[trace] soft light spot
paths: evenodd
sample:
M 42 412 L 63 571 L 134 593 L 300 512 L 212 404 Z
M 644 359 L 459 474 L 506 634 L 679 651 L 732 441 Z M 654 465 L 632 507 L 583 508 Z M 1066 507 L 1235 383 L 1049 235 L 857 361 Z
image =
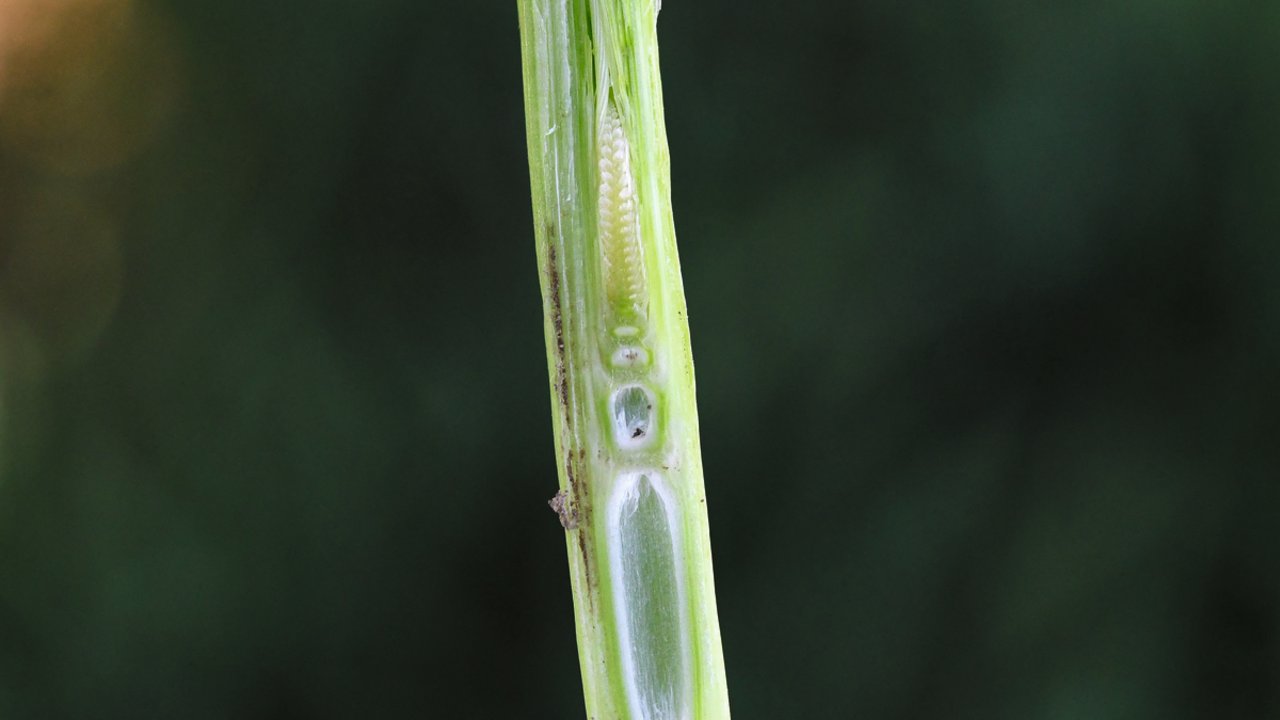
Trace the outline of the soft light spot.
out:
M 21 316 L 49 351 L 62 358 L 74 357 L 91 348 L 113 320 L 122 294 L 124 268 L 119 229 L 108 205 L 78 192 L 43 188 L 39 191 L 23 193 L 21 213 L 0 224 L 0 229 L 7 233 L 8 246 L 0 250 L 0 305 Z

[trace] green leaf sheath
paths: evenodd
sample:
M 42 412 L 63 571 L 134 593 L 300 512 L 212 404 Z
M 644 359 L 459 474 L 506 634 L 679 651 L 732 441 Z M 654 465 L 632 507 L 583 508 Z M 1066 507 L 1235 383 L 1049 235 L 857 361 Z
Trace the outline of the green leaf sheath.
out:
M 664 128 L 656 32 L 657 8 L 652 0 L 518 0 L 532 191 L 561 491 L 553 503 L 566 529 L 586 710 L 592 720 L 717 720 L 730 718 L 715 602 L 708 525 L 699 446 L 692 358 L 670 201 L 669 158 Z

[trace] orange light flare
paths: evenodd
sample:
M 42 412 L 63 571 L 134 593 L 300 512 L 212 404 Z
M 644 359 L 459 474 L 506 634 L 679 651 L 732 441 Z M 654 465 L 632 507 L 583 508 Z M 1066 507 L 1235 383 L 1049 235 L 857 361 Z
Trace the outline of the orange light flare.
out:
M 6 153 L 40 171 L 68 177 L 82 177 L 116 168 L 139 152 L 156 135 L 170 117 L 181 85 L 177 53 L 171 35 L 155 12 L 132 0 L 0 0 L 0 141 Z
M 0 317 L 27 326 L 52 362 L 77 359 L 93 346 L 109 326 L 119 304 L 125 276 L 123 244 L 128 242 L 127 229 L 119 222 L 142 195 L 135 160 L 151 147 L 174 115 L 183 84 L 179 52 L 169 25 L 148 4 L 129 0 L 0 0 Z
M 17 448 L 30 446 L 40 434 L 42 388 L 51 375 L 88 357 L 114 323 L 126 285 L 125 248 L 129 242 L 129 226 L 122 221 L 145 208 L 147 179 L 138 159 L 155 147 L 178 108 L 185 84 L 182 57 L 172 25 L 151 3 L 134 0 L 0 0 L 0 481 Z

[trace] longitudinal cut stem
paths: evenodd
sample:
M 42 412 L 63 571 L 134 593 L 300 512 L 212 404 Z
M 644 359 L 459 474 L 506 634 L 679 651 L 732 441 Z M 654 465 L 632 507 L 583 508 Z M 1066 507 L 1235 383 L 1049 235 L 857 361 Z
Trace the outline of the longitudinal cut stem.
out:
M 530 166 L 561 489 L 553 503 L 566 530 L 587 715 L 594 720 L 718 720 L 730 718 L 715 601 L 688 328 L 670 202 L 668 151 L 663 120 L 656 31 L 659 0 L 519 0 Z

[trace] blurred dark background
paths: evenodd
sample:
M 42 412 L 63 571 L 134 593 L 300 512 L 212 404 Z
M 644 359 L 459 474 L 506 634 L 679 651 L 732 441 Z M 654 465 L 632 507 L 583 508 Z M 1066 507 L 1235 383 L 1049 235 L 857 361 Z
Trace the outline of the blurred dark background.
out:
M 722 627 L 736 718 L 1280 719 L 1280 4 L 1263 0 L 827 1 L 668 0 L 660 21 L 677 219 L 695 348 Z M 563 533 L 545 502 L 557 489 L 529 197 L 515 2 L 383 0 L 0 0 L 0 719 L 582 718 Z

